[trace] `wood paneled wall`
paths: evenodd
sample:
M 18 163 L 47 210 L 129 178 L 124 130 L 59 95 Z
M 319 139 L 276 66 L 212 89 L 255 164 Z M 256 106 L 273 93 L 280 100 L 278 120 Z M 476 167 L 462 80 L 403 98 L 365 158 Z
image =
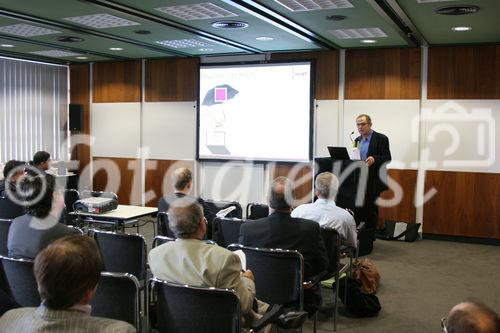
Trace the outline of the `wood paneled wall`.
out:
M 329 51 L 327 52 L 314 52 L 292 53 L 276 53 L 271 55 L 271 60 L 297 60 L 308 59 L 306 60 L 314 59 L 316 68 L 315 70 L 314 93 L 314 98 L 320 100 L 333 100 L 338 99 L 338 93 L 339 85 L 338 87 L 339 69 L 339 55 L 338 51 Z
M 437 191 L 436 195 L 424 205 L 424 224 L 423 229 L 425 233 L 458 236 L 490 238 L 500 239 L 500 207 L 498 203 L 500 192 L 500 174 L 486 173 L 428 171 L 426 175 L 426 191 L 434 187 Z
M 193 101 L 197 100 L 198 94 L 198 70 L 199 58 L 174 58 L 168 59 L 150 60 L 146 61 L 145 90 L 145 98 L 146 102 L 165 102 L 188 101 Z
M 382 226 L 385 220 L 398 221 L 402 221 L 412 223 L 422 221 L 416 221 L 415 192 L 417 180 L 417 170 L 411 170 L 389 169 L 387 175 L 391 178 L 401 187 L 403 196 L 400 203 L 392 207 L 381 207 L 379 211 L 379 225 Z M 389 200 L 394 198 L 394 191 L 390 189 L 382 193 L 381 198 Z
M 312 168 L 307 164 L 273 163 L 269 165 L 269 185 L 276 178 L 281 176 L 286 177 L 293 181 L 295 186 L 294 191 L 295 199 L 294 206 L 297 206 L 301 204 L 311 202 L 312 196 L 312 176 L 313 178 Z
M 378 49 L 346 50 L 345 99 L 420 99 L 420 91 L 421 53 L 420 48 L 402 48 L 398 49 Z
M 126 158 L 95 157 L 93 158 L 94 168 L 97 161 L 105 161 L 116 164 L 120 174 L 117 174 L 110 169 L 107 171 L 102 169 L 98 170 L 93 169 L 95 173 L 93 179 L 93 190 L 98 191 L 104 191 L 108 183 L 114 181 L 118 181 L 119 186 L 116 192 L 120 204 L 141 205 L 140 166 L 140 160 L 136 159 Z
M 174 185 L 172 181 L 172 174 L 175 169 L 182 167 L 188 168 L 194 173 L 194 161 L 161 160 L 146 160 L 145 188 L 146 196 L 146 206 L 156 207 L 161 196 L 174 192 Z M 154 197 L 150 198 L 148 192 L 151 191 L 154 193 Z M 194 195 L 194 188 L 191 193 Z
M 89 79 L 90 65 L 85 64 L 70 65 L 70 104 L 79 104 L 83 105 L 83 129 L 78 133 L 73 134 L 90 134 L 90 84 Z M 91 162 L 89 141 L 87 144 L 79 144 L 72 150 L 71 159 L 79 161 L 79 169 L 80 171 Z M 90 179 L 82 180 L 82 184 L 90 185 L 91 183 Z
M 429 47 L 428 86 L 428 99 L 500 99 L 500 45 L 492 46 L 468 46 L 446 47 Z
M 125 61 L 123 62 L 113 62 L 97 63 L 93 65 L 93 103 L 99 103 L 135 102 L 141 102 L 141 61 Z

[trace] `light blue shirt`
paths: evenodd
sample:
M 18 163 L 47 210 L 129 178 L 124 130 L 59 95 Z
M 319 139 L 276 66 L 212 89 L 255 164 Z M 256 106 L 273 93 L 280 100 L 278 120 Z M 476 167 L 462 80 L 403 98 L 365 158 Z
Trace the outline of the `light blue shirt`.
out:
M 368 136 L 369 137 L 365 138 L 361 136 L 360 139 L 360 157 L 363 161 L 367 159 L 368 150 L 373 132 L 373 129 Z

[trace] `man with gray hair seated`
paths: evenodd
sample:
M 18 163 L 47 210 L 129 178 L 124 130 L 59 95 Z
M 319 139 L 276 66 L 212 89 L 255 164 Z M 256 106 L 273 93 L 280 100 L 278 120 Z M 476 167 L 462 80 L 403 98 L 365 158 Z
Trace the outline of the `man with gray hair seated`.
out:
M 319 223 L 321 227 L 330 227 L 336 229 L 339 233 L 345 245 L 356 247 L 357 236 L 356 229 L 356 224 L 352 215 L 344 209 L 337 206 L 334 200 L 339 188 L 339 182 L 336 176 L 330 172 L 323 172 L 318 175 L 315 180 L 315 193 L 318 198 L 314 203 L 300 205 L 292 211 L 291 216 L 294 217 L 307 219 L 315 221 Z
M 445 333 L 500 333 L 500 319 L 498 314 L 481 302 L 474 300 L 467 300 L 456 305 L 451 309 L 447 318 L 442 318 L 441 323 L 442 331 Z
M 154 276 L 170 282 L 189 285 L 233 289 L 239 297 L 244 328 L 248 327 L 267 310 L 268 305 L 258 301 L 258 311 L 254 313 L 253 308 L 255 296 L 254 274 L 249 270 L 243 272 L 239 256 L 224 248 L 214 244 L 208 244 L 203 241 L 207 228 L 202 208 L 195 198 L 185 196 L 171 203 L 169 212 L 170 227 L 177 238 L 175 241 L 166 243 L 151 250 L 149 254 L 149 265 Z

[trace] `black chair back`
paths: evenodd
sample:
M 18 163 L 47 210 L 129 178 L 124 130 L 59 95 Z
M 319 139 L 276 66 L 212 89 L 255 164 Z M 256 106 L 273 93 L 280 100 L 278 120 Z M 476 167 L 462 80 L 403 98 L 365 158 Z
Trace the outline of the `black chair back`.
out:
M 154 237 L 152 245 L 153 248 L 166 243 L 170 241 L 175 241 L 175 238 L 164 236 L 159 235 Z
M 293 305 L 301 308 L 303 301 L 302 289 L 303 275 L 303 256 L 296 250 L 267 249 L 247 247 L 237 244 L 233 244 L 228 247 L 231 251 L 240 249 L 245 253 L 246 259 L 246 268 L 251 270 L 254 274 L 255 278 L 256 296 L 259 299 L 270 304 L 283 304 L 284 306 Z
M 246 220 L 231 218 L 215 218 L 213 222 L 212 229 L 212 240 L 222 247 L 226 247 L 231 244 L 238 243 L 239 237 L 240 227 Z
M 168 212 L 159 212 L 157 216 L 158 221 L 158 225 L 159 235 L 166 236 L 172 238 L 176 238 L 174 234 L 171 230 L 169 226 Z
M 127 273 L 116 273 L 102 272 L 95 295 L 91 302 L 92 308 L 92 316 L 108 318 L 125 321 L 136 327 L 138 332 L 140 332 L 140 304 L 139 283 L 136 277 Z
M 16 259 L 0 256 L 7 289 L 9 294 L 11 295 L 15 302 L 24 307 L 35 307 L 39 306 L 41 302 L 37 287 L 37 285 L 33 270 L 33 261 L 20 259 Z
M 246 215 L 247 219 L 254 220 L 266 217 L 269 215 L 269 206 L 265 204 L 253 203 L 248 203 L 246 207 Z
M 101 231 L 93 230 L 93 236 L 97 243 L 105 266 L 105 271 L 119 273 L 128 273 L 133 275 L 140 281 L 144 281 L 146 277 L 146 270 L 147 256 L 146 243 L 144 239 L 141 235 L 131 235 L 119 233 Z
M 202 287 L 196 287 L 173 284 L 156 279 L 152 279 L 157 296 L 158 320 L 158 328 L 160 333 L 183 333 L 187 332 L 194 333 L 210 332 L 225 333 L 240 333 L 240 306 L 238 298 L 233 290 Z
M 8 243 L 8 234 L 12 221 L 13 220 L 5 219 L 0 219 L 0 255 L 7 256 L 8 254 L 7 241 Z
M 17 217 L 25 214 L 25 208 L 15 203 L 10 199 L 7 197 L 1 197 L 0 195 L 0 218 L 5 219 L 13 219 Z
M 339 234 L 337 230 L 332 228 L 328 228 L 322 227 L 321 230 L 321 234 L 324 241 L 326 250 L 329 258 L 329 263 L 328 272 L 331 277 L 339 268 L 340 261 L 339 259 L 340 253 L 341 239 Z
M 224 201 L 210 200 L 206 199 L 208 200 L 203 200 L 204 215 L 210 226 L 214 219 L 215 219 L 216 215 L 220 210 L 225 209 L 231 206 L 235 206 L 237 208 L 227 214 L 226 217 L 238 218 L 241 219 L 242 217 L 242 207 L 238 202 L 234 201 Z

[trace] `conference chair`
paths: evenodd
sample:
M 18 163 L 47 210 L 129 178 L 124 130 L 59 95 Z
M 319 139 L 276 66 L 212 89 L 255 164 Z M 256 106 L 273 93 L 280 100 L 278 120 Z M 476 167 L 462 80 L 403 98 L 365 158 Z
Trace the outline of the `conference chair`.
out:
M 24 307 L 35 307 L 39 306 L 41 302 L 37 287 L 36 279 L 33 270 L 33 261 L 29 260 L 11 258 L 3 256 L 0 256 L 0 260 L 1 260 L 6 292 L 10 295 L 15 302 Z
M 8 197 L 4 197 L 0 196 L 0 218 L 5 219 L 13 219 L 17 217 L 25 214 L 25 208 L 15 203 L 10 199 Z
M 253 203 L 248 203 L 246 207 L 246 218 L 250 220 L 254 220 L 266 217 L 269 215 L 269 206 L 265 204 Z
M 234 201 L 225 201 L 217 200 L 203 199 L 203 207 L 204 215 L 206 219 L 207 223 L 207 237 L 212 237 L 212 225 L 217 213 L 222 210 L 232 206 L 236 207 L 224 217 L 242 218 L 242 207 L 238 202 Z
M 65 213 L 65 224 L 68 225 L 74 225 L 74 220 L 76 220 L 76 216 L 69 214 L 74 211 L 74 204 L 80 197 L 80 195 L 78 191 L 74 189 L 65 189 L 64 192 L 64 200 L 66 208 Z
M 157 217 L 158 231 L 159 235 L 165 236 L 173 238 L 176 238 L 169 226 L 168 212 L 163 212 L 158 212 Z
M 213 222 L 212 229 L 212 240 L 220 246 L 222 247 L 226 247 L 231 244 L 238 243 L 239 237 L 240 227 L 245 221 L 245 220 L 233 218 L 215 218 Z
M 328 254 L 329 260 L 329 265 L 327 273 L 321 280 L 328 280 L 334 278 L 335 290 L 333 309 L 334 313 L 334 331 L 336 331 L 337 326 L 338 310 L 338 306 L 340 278 L 343 273 L 347 272 L 350 268 L 350 264 L 344 264 L 340 262 L 341 248 L 341 238 L 337 230 L 333 228 L 321 227 L 321 234 L 324 241 L 326 250 Z
M 127 273 L 121 273 L 101 272 L 101 274 L 95 295 L 91 302 L 93 316 L 115 319 L 127 322 L 136 327 L 137 331 L 141 333 L 140 306 L 140 290 L 139 282 L 135 276 Z
M 0 219 L 0 255 L 2 255 L 7 256 L 8 254 L 7 241 L 8 243 L 8 234 L 12 221 L 13 220 L 5 219 Z
M 136 277 L 139 282 L 140 289 L 144 291 L 143 314 L 147 318 L 147 304 L 148 299 L 147 284 L 147 251 L 145 239 L 140 234 L 132 235 L 92 229 L 90 233 L 99 247 L 104 264 L 104 271 L 116 273 L 129 273 Z
M 170 283 L 156 278 L 150 279 L 151 287 L 157 296 L 157 307 L 158 329 L 159 333 L 183 333 L 187 332 L 194 333 L 214 332 L 221 333 L 240 333 L 241 323 L 240 324 L 241 312 L 239 300 L 234 290 L 209 287 L 197 287 Z M 257 332 L 271 322 L 274 321 L 281 311 L 281 307 L 275 306 L 268 312 L 259 321 L 255 323 L 249 332 Z
M 154 237 L 152 244 L 152 248 L 154 248 L 158 246 L 166 243 L 170 241 L 175 241 L 175 238 L 159 235 L 158 235 Z

